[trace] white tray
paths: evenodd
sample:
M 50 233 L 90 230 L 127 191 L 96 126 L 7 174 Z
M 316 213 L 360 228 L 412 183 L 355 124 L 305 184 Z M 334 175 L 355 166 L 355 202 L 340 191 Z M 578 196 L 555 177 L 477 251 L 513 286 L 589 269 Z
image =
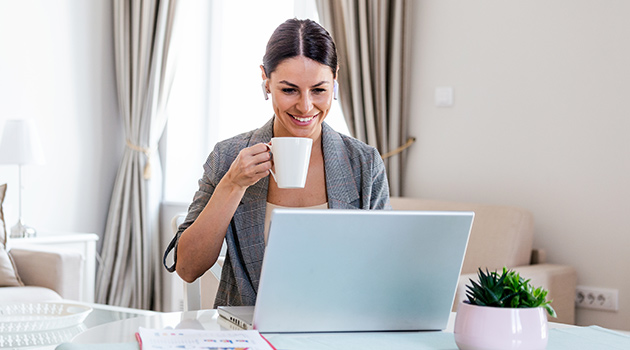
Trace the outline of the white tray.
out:
M 43 331 L 8 333 L 0 333 L 0 349 L 8 348 L 15 349 L 21 349 L 56 345 L 61 343 L 70 341 L 73 337 L 86 330 L 88 328 L 82 323 L 77 325 L 65 328 Z
M 81 324 L 83 321 L 92 310 L 92 308 L 88 306 L 77 304 L 57 302 L 41 302 L 37 303 L 24 303 L 0 304 L 0 334 L 11 333 L 21 333 L 28 332 L 47 331 L 65 328 Z

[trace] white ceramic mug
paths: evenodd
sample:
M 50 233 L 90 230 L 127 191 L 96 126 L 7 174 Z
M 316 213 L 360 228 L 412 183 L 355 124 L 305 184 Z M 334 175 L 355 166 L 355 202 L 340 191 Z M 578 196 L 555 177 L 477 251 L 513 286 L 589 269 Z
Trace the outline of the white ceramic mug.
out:
M 275 170 L 270 170 L 271 174 L 278 185 L 279 188 L 304 188 L 308 171 L 312 146 L 312 139 L 299 137 L 277 137 L 271 139 L 270 144 L 265 144 L 271 152 Z

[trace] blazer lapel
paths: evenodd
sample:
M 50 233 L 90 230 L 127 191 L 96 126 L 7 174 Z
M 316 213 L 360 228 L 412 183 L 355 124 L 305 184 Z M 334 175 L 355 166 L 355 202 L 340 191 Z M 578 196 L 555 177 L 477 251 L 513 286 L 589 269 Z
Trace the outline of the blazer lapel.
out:
M 360 198 L 357 184 L 352 172 L 346 146 L 343 141 L 340 135 L 325 123 L 322 123 L 322 136 L 324 163 L 326 180 L 327 192 L 329 204 L 329 208 L 352 209 L 358 207 L 357 202 Z

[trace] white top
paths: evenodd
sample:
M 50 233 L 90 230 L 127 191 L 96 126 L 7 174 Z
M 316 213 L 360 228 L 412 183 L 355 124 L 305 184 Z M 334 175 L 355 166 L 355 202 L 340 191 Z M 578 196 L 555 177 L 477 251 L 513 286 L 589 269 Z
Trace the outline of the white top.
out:
M 264 230 L 264 241 L 266 246 L 268 239 L 270 222 L 271 216 L 273 209 L 280 208 L 285 209 L 289 209 L 292 207 L 286 207 L 277 205 L 267 202 L 266 205 L 265 223 Z M 313 206 L 305 207 L 299 207 L 299 209 L 328 209 L 328 202 L 322 204 Z

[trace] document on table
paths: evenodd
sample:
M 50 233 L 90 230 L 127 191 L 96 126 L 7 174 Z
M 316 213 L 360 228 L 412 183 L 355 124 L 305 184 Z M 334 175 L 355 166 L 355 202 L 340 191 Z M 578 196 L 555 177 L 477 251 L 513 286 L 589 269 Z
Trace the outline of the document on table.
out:
M 140 327 L 137 335 L 138 341 L 142 350 L 148 350 L 159 349 L 163 350 L 174 349 L 202 349 L 211 350 L 215 349 L 236 350 L 276 350 L 259 332 L 254 330 L 242 331 L 211 331 L 187 329 L 151 329 Z

